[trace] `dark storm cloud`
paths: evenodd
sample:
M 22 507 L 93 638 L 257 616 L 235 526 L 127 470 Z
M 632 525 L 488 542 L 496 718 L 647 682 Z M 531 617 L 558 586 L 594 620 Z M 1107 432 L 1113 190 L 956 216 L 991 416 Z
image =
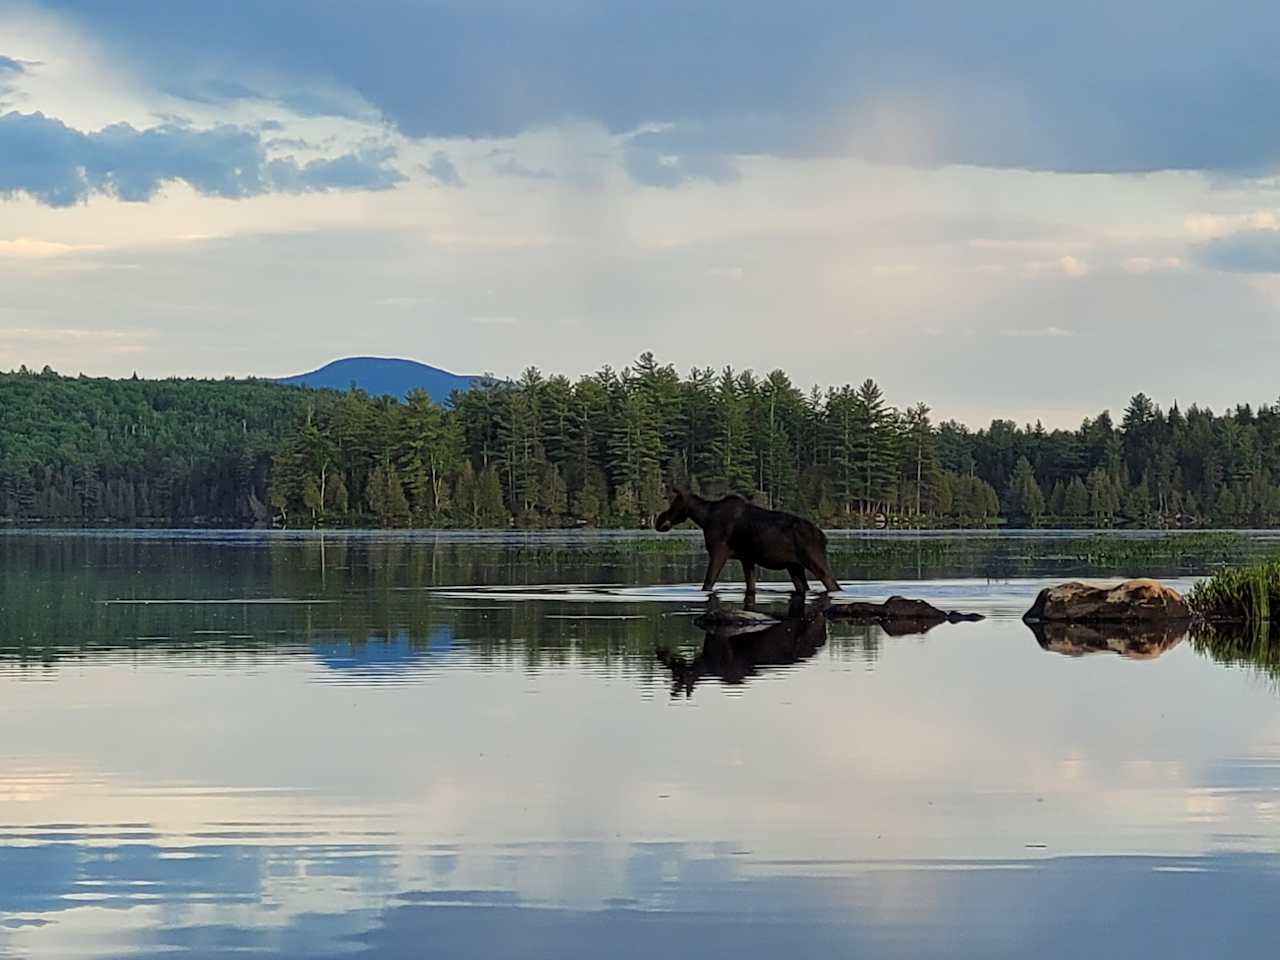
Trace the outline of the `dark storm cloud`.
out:
M 1197 252 L 1197 259 L 1203 266 L 1229 273 L 1280 273 L 1280 231 L 1265 229 L 1244 231 L 1210 241 L 1202 245 Z
M 45 0 L 45 6 L 70 15 L 152 72 L 161 86 L 197 66 L 213 76 L 259 76 L 269 67 L 279 78 L 271 97 L 296 100 L 319 83 L 344 86 L 374 105 L 406 134 L 416 137 L 503 137 L 568 119 L 589 120 L 621 133 L 665 123 L 671 153 L 808 155 L 841 153 L 914 164 L 960 163 L 1076 172 L 1141 172 L 1175 168 L 1250 174 L 1280 161 L 1280 126 L 1269 120 L 1280 89 L 1280 60 L 1272 51 L 1280 8 L 1237 0 L 1211 4 L 1194 0 L 1088 1 L 1067 5 L 1001 0 L 972 5 L 943 0 L 829 2 L 825 0 L 715 0 L 691 5 L 683 0 L 546 0 L 535 5 L 498 0 L 363 0 L 294 0 L 173 3 L 169 0 Z M 630 166 L 653 175 L 652 162 L 638 157 Z
M 11 112 L 0 117 L 0 195 L 26 194 L 49 206 L 67 206 L 83 201 L 96 192 L 128 201 L 149 201 L 167 182 L 183 181 L 201 194 L 227 198 L 242 198 L 275 191 L 298 192 L 350 189 L 379 190 L 393 186 L 404 178 L 390 163 L 393 153 L 387 148 L 365 150 L 331 159 L 322 159 L 300 164 L 292 157 L 269 159 L 257 131 L 224 125 L 203 131 L 174 123 L 141 130 L 127 124 L 116 124 L 95 132 L 81 132 L 43 114 Z

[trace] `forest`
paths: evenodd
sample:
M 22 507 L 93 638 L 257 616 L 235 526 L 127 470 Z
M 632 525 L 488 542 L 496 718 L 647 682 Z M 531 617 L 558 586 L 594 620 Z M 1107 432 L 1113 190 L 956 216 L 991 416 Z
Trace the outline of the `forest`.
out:
M 671 484 L 685 481 L 709 497 L 735 491 L 765 506 L 803 513 L 830 527 L 1269 527 L 1280 523 L 1280 406 L 1240 406 L 1218 414 L 1198 406 L 1161 408 L 1142 392 L 1133 396 L 1117 421 L 1105 410 L 1072 431 L 998 420 L 976 431 L 953 421 L 933 422 L 927 405 L 892 406 L 874 381 L 803 392 L 779 369 L 766 375 L 696 367 L 685 376 L 646 353 L 621 371 L 607 367 L 576 380 L 528 368 L 519 379 L 455 394 L 442 407 L 419 392 L 406 400 L 278 385 L 267 381 L 123 380 L 61 377 L 50 369 L 0 374 L 0 517 L 11 522 L 502 528 L 647 526 L 665 504 Z

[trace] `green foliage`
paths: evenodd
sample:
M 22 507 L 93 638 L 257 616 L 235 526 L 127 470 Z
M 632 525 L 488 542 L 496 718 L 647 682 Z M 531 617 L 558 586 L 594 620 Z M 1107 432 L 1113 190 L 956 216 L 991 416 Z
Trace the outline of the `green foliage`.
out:
M 245 523 L 255 520 L 255 507 L 266 515 L 267 486 L 273 458 L 303 419 L 306 406 L 327 395 L 266 382 L 71 378 L 48 371 L 38 375 L 26 373 L 0 374 L 0 518 L 76 523 L 109 522 L 136 524 Z M 305 493 L 301 485 L 291 494 L 300 507 Z M 321 456 L 300 446 L 291 455 Z
M 1210 622 L 1228 622 L 1252 626 L 1271 624 L 1271 610 L 1280 611 L 1280 561 L 1274 560 L 1225 570 L 1197 584 L 1187 598 L 1189 605 L 1198 618 Z
M 804 394 L 778 369 L 762 379 L 749 371 L 694 369 L 684 377 L 646 353 L 620 372 L 607 367 L 575 382 L 528 368 L 518 381 L 456 394 L 443 406 L 418 393 L 405 400 L 290 388 L 266 382 L 102 380 L 24 373 L 0 375 L 0 518 L 78 523 L 242 523 L 272 519 L 290 525 L 377 525 L 433 527 L 647 526 L 664 505 L 672 482 L 687 482 L 708 496 L 736 491 L 764 505 L 804 513 L 829 526 L 1270 526 L 1280 519 L 1280 407 L 1240 408 L 1221 416 L 1196 408 L 1164 412 L 1142 393 L 1133 398 L 1118 429 L 1106 411 L 1070 431 L 998 420 L 976 432 L 952 421 L 932 424 L 927 405 L 892 409 L 874 381 Z

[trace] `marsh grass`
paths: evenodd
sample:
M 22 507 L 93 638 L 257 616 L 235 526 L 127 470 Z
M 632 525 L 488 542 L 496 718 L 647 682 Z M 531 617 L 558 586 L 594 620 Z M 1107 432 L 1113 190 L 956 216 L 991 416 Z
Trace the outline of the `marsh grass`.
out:
M 1223 570 L 1198 584 L 1187 597 L 1188 603 L 1197 618 L 1208 623 L 1231 623 L 1251 626 L 1271 624 L 1273 609 L 1280 612 L 1280 559 Z

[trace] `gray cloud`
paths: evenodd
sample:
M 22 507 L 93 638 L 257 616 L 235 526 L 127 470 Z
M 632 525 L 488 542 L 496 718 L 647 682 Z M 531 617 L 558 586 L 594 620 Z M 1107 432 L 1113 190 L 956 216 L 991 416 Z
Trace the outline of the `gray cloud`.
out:
M 13 81 L 19 76 L 26 72 L 26 65 L 22 62 L 6 56 L 0 55 L 0 96 L 13 90 Z
M 273 160 L 266 165 L 268 180 L 275 190 L 296 193 L 337 190 L 387 190 L 407 179 L 389 162 L 395 157 L 395 149 L 388 147 L 372 147 L 334 158 L 313 160 L 301 165 L 292 158 Z
M 423 165 L 423 170 L 439 184 L 452 187 L 462 187 L 464 183 L 454 164 L 447 154 L 442 151 L 436 151 L 429 162 Z
M 741 176 L 730 160 L 718 154 L 707 152 L 682 155 L 665 154 L 654 148 L 633 142 L 624 151 L 623 164 L 628 173 L 636 182 L 650 186 L 673 188 L 694 180 L 705 180 L 721 184 L 733 182 Z
M 1280 163 L 1280 127 L 1269 120 L 1280 89 L 1280 63 L 1269 43 L 1280 27 L 1280 9 L 1238 0 L 1208 6 L 1195 0 L 1132 0 L 1123 4 L 1085 4 L 1066 15 L 1055 5 L 995 0 L 977 6 L 944 0 L 858 0 L 834 5 L 825 0 L 720 0 L 690 5 L 680 0 L 512 3 L 507 0 L 451 0 L 410 4 L 397 0 L 286 0 L 177 5 L 168 0 L 44 0 L 44 5 L 73 16 L 164 82 L 199 65 L 206 75 L 244 76 L 269 63 L 279 74 L 278 98 L 331 83 L 351 90 L 412 137 L 504 137 L 570 119 L 594 121 L 619 134 L 668 123 L 663 153 L 811 155 L 844 154 L 911 164 L 965 164 L 1085 172 L 1134 172 L 1174 169 L 1253 173 Z
M 1196 253 L 1196 260 L 1202 265 L 1219 271 L 1235 273 L 1280 273 L 1280 231 L 1262 229 L 1244 231 L 1212 240 L 1200 246 Z
M 172 123 L 141 130 L 127 124 L 116 124 L 95 132 L 81 132 L 40 113 L 10 113 L 0 116 L 0 196 L 24 193 L 49 206 L 69 206 L 98 192 L 128 201 L 149 201 L 166 182 L 183 181 L 202 194 L 227 198 L 242 198 L 275 191 L 294 192 L 351 189 L 386 190 L 405 178 L 389 163 L 395 153 L 388 148 L 369 149 L 331 159 L 320 159 L 301 164 L 291 157 L 269 159 L 258 132 L 228 125 L 202 130 Z
M 555 179 L 556 175 L 550 168 L 532 168 L 524 164 L 512 155 L 507 155 L 495 164 L 495 172 L 501 176 L 538 180 L 548 180 Z

